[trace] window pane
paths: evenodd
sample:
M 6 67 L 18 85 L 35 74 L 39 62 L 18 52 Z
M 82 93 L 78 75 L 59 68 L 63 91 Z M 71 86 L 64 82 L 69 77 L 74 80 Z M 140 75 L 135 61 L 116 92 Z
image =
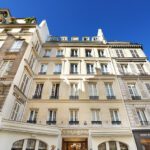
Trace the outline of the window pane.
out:
M 109 149 L 112 150 L 117 150 L 116 142 L 114 141 L 110 141 L 109 144 Z
M 99 145 L 98 150 L 106 150 L 106 143 L 103 143 Z

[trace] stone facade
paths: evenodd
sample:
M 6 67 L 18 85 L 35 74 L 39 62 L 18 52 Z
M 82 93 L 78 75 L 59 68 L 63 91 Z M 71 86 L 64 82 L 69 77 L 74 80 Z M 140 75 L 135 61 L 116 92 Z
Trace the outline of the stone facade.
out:
M 107 42 L 100 28 L 96 37 L 83 37 L 81 41 L 77 37 L 73 37 L 69 41 L 67 37 L 57 37 L 49 36 L 48 28 L 44 20 L 38 27 L 34 18 L 25 18 L 19 19 L 15 18 L 15 23 L 10 22 L 12 19 L 8 10 L 1 10 L 0 15 L 2 21 L 0 25 L 0 43 L 2 40 L 2 45 L 0 48 L 0 60 L 1 64 L 0 69 L 0 85 L 1 90 L 0 105 L 1 110 L 0 117 L 0 144 L 3 150 L 25 150 L 29 149 L 38 150 L 79 150 L 107 150 L 111 149 L 120 150 L 136 150 L 142 147 L 144 150 L 148 150 L 149 142 L 149 137 L 140 144 L 139 137 L 137 142 L 138 132 L 148 132 L 150 126 L 149 122 L 150 118 L 150 65 L 143 51 L 142 45 L 136 43 L 122 42 Z M 9 67 L 9 61 L 12 62 Z

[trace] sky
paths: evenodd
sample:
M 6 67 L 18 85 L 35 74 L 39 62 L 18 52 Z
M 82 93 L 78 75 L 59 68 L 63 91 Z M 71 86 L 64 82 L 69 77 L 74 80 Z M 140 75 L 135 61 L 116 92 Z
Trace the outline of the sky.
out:
M 64 36 L 62 35 L 69 36 L 93 36 L 97 34 L 98 28 L 102 28 L 105 37 L 107 41 L 127 41 L 139 43 L 143 45 L 146 54 L 150 59 L 150 0 L 0 0 L 0 8 L 9 8 L 11 12 L 12 16 L 20 18 L 25 17 L 32 17 L 32 16 L 36 17 L 39 24 L 42 20 L 46 20 L 49 28 L 50 34 L 54 36 Z

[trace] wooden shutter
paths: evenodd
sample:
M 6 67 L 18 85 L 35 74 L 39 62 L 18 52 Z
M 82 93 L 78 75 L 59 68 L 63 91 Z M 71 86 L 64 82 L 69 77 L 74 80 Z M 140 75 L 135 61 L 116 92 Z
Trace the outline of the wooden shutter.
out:
M 141 93 L 143 98 L 145 99 L 149 98 L 146 88 L 143 84 L 141 80 L 139 80 L 137 81 L 138 85 L 138 89 L 140 89 L 140 93 Z
M 125 81 L 120 78 L 118 78 L 119 83 L 120 87 L 123 97 L 124 101 L 125 100 L 131 99 L 131 96 L 129 92 L 128 87 Z

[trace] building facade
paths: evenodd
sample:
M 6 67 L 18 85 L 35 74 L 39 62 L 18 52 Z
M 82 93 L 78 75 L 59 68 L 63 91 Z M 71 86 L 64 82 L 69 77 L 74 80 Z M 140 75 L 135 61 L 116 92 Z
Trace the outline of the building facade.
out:
M 105 40 L 102 30 L 99 29 L 97 35 L 93 37 L 82 37 L 81 41 L 77 36 L 69 38 L 65 36 L 58 37 L 50 36 L 46 21 L 42 21 L 40 25 L 38 25 L 35 18 L 13 18 L 7 9 L 0 10 L 0 88 L 0 106 L 1 110 L 0 115 L 0 144 L 3 150 L 150 150 L 150 101 L 150 64 L 146 56 L 143 51 L 142 45 L 137 43 L 123 42 L 109 42 Z

